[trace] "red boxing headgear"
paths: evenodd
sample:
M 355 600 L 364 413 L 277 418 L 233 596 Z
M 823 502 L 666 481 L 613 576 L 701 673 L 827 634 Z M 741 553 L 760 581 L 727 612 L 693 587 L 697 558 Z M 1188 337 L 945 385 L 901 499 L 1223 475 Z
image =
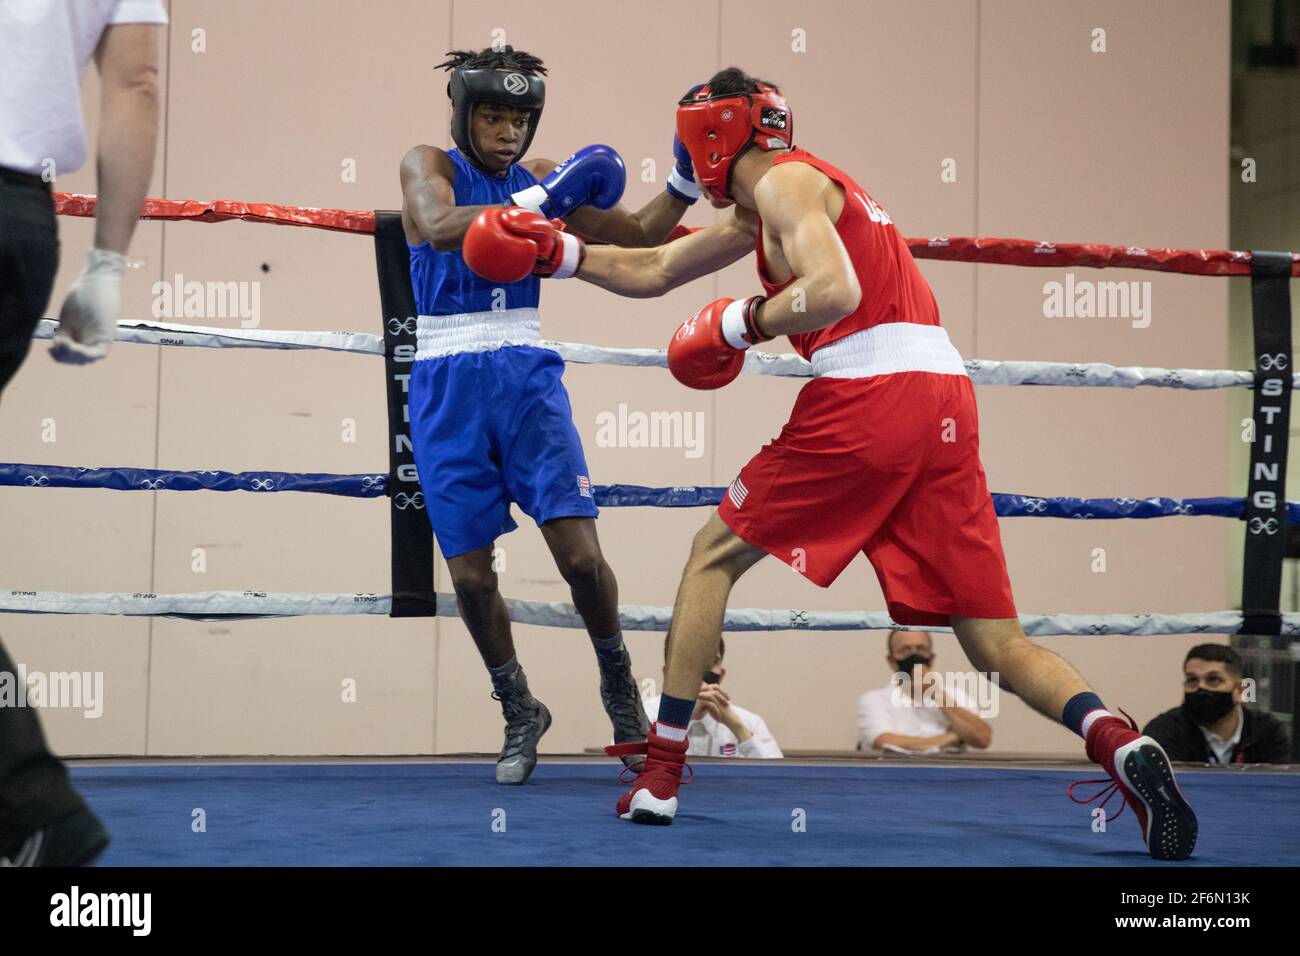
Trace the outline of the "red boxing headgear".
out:
M 717 201 L 731 203 L 731 177 L 734 161 L 752 145 L 767 150 L 790 147 L 792 143 L 792 116 L 784 98 L 777 88 L 760 82 L 755 92 L 712 94 L 707 85 L 696 86 L 679 101 L 676 118 L 679 139 L 689 152 L 697 182 Z

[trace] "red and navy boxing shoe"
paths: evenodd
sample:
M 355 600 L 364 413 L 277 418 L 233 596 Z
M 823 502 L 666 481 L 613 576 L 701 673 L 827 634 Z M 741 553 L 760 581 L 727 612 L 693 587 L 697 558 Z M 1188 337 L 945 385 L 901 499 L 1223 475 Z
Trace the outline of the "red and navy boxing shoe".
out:
M 1176 782 L 1169 759 L 1160 744 L 1152 738 L 1139 733 L 1135 722 L 1126 714 L 1128 725 L 1117 718 L 1102 719 L 1089 736 L 1086 749 L 1089 757 L 1102 766 L 1110 775 L 1109 780 L 1078 781 L 1069 788 L 1068 795 L 1075 803 L 1089 803 L 1100 799 L 1103 810 L 1117 791 L 1135 812 L 1150 854 L 1154 859 L 1175 861 L 1188 859 L 1194 850 L 1198 827 L 1196 815 Z M 1075 798 L 1073 791 L 1076 785 L 1110 784 L 1086 799 Z M 1122 805 L 1114 817 L 1108 817 L 1107 822 L 1118 818 L 1124 812 Z

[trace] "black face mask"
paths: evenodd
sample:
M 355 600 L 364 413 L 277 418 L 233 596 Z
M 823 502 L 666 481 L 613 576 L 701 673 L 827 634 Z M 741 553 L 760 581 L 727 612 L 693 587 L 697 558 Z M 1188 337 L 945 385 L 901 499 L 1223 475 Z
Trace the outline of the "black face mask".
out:
M 898 671 L 910 676 L 916 667 L 922 665 L 928 665 L 933 657 L 914 654 L 902 660 L 894 662 Z
M 1183 711 L 1199 724 L 1210 724 L 1227 715 L 1235 705 L 1232 692 L 1218 692 L 1199 688 L 1195 692 L 1186 693 L 1182 707 Z

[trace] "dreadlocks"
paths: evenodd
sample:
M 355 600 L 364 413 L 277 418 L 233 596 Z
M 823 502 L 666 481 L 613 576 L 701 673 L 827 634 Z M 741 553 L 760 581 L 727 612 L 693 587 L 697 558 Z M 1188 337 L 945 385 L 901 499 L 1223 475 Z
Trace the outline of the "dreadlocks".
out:
M 459 68 L 476 69 L 496 69 L 513 70 L 534 75 L 544 75 L 548 72 L 540 58 L 524 51 L 517 51 L 510 44 L 498 49 L 490 47 L 477 52 L 467 51 L 450 51 L 444 55 L 450 58 L 435 68 L 450 70 Z

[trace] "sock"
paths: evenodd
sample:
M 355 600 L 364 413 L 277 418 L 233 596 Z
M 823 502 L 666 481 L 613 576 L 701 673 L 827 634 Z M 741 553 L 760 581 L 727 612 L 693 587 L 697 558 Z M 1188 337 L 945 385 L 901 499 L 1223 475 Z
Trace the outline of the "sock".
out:
M 678 698 L 665 694 L 661 697 L 658 716 L 654 725 L 653 733 L 668 740 L 677 741 L 684 740 L 695 706 L 695 701 Z
M 518 667 L 517 655 L 512 655 L 509 660 L 502 664 L 495 667 L 489 666 L 487 669 L 494 682 L 508 678 L 514 674 Z
M 1078 735 L 1086 740 L 1093 725 L 1100 719 L 1115 716 L 1106 710 L 1100 698 L 1093 692 L 1083 692 L 1072 697 L 1065 706 L 1062 717 L 1062 723 Z
M 620 628 L 612 637 L 600 639 L 591 636 L 591 641 L 597 652 L 604 653 L 612 652 L 618 649 L 623 643 L 623 636 Z

